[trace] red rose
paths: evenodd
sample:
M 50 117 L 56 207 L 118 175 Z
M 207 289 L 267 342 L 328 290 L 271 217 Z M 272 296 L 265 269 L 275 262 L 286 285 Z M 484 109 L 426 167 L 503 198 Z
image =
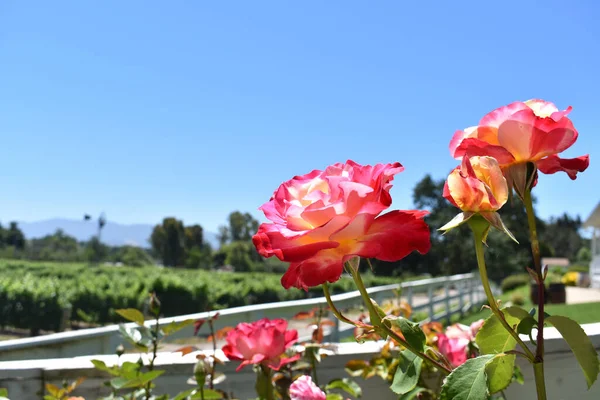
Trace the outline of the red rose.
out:
M 300 356 L 299 354 L 288 358 L 284 357 L 285 351 L 298 339 L 298 334 L 296 330 L 287 330 L 287 321 L 283 319 L 270 320 L 265 318 L 252 323 L 239 323 L 236 328 L 228 332 L 226 339 L 227 344 L 221 349 L 230 360 L 241 360 L 242 362 L 237 369 L 238 371 L 247 365 L 254 364 L 260 364 L 268 367 L 277 370 L 283 365 L 297 360 Z

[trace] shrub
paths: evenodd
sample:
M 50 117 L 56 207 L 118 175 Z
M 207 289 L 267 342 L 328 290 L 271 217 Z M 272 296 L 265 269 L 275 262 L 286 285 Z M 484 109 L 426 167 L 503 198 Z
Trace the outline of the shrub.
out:
M 568 268 L 569 272 L 576 272 L 585 273 L 589 273 L 589 265 L 581 265 L 577 264 L 579 265 L 574 265 Z
M 514 304 L 512 305 L 521 306 L 525 305 L 526 300 L 522 293 L 513 293 L 511 296 L 511 302 Z
M 525 274 L 518 274 L 512 275 L 504 279 L 501 284 L 501 288 L 503 293 L 505 293 L 521 286 L 527 285 L 531 282 L 531 278 L 528 274 L 524 273 Z
M 148 293 L 155 291 L 161 300 L 163 316 L 173 316 L 260 303 L 284 301 L 323 296 L 321 287 L 310 288 L 308 292 L 298 289 L 285 290 L 280 283 L 281 274 L 259 273 L 220 273 L 213 271 L 162 268 L 157 266 L 127 267 L 99 266 L 91 267 L 81 263 L 67 263 L 8 261 L 0 261 L 0 326 L 10 326 L 30 329 L 35 332 L 42 330 L 57 330 L 60 325 L 64 308 L 71 308 L 71 321 L 99 324 L 121 322 L 122 318 L 115 313 L 115 309 L 128 308 L 143 309 Z M 352 279 L 344 275 L 339 281 L 331 285 L 331 291 L 336 294 L 356 290 Z M 365 273 L 364 279 L 366 286 L 376 286 L 400 282 L 400 279 L 376 277 Z

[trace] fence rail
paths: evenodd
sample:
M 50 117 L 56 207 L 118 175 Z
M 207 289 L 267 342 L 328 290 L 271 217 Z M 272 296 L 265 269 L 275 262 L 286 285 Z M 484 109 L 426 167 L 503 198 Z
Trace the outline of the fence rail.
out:
M 482 303 L 485 298 L 478 275 L 473 273 L 445 277 L 433 278 L 369 288 L 367 290 L 371 297 L 380 304 L 397 296 L 396 292 L 400 289 L 403 297 L 411 306 L 414 312 L 426 312 L 426 320 L 435 320 L 448 319 L 457 314 L 461 314 L 470 308 Z M 71 357 L 99 354 L 113 354 L 116 348 L 122 341 L 120 337 L 118 324 L 103 327 L 56 333 L 37 337 L 9 340 L 0 342 L 0 361 Z M 216 329 L 235 325 L 240 322 L 250 322 L 264 317 L 289 319 L 299 312 L 309 310 L 315 307 L 327 305 L 325 297 L 245 306 L 219 310 L 220 316 L 216 323 Z M 357 291 L 334 295 L 331 298 L 340 310 L 355 310 L 362 306 L 361 294 Z M 335 326 L 327 331 L 328 340 L 336 342 L 343 338 L 352 335 L 353 326 L 339 322 L 335 317 Z M 158 323 L 162 325 L 192 319 L 201 319 L 209 317 L 212 313 L 204 312 L 160 319 Z M 189 338 L 193 336 L 193 327 L 189 326 L 171 336 L 170 340 Z M 157 321 L 146 321 L 147 326 L 153 326 Z M 300 336 L 301 340 L 309 338 Z

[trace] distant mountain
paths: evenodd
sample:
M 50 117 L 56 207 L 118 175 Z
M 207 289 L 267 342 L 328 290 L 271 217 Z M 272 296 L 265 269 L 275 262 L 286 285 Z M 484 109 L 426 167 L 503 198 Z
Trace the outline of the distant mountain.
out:
M 28 239 L 42 237 L 54 233 L 57 229 L 61 229 L 67 234 L 74 237 L 79 241 L 88 241 L 93 235 L 97 234 L 97 223 L 95 219 L 88 221 L 56 218 L 47 220 L 31 222 L 19 222 L 18 225 Z M 151 247 L 148 240 L 154 226 L 149 224 L 137 224 L 127 225 L 108 221 L 102 231 L 102 242 L 110 246 L 132 245 L 143 247 Z M 214 248 L 218 248 L 217 234 L 210 232 L 205 232 L 205 240 Z

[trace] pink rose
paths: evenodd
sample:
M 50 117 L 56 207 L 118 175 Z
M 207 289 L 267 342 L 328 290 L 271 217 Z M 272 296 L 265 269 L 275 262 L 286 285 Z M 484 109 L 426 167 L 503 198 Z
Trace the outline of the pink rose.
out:
M 221 349 L 230 360 L 241 360 L 242 362 L 237 369 L 238 371 L 247 365 L 254 364 L 260 364 L 278 371 L 281 366 L 299 359 L 299 354 L 285 359 L 284 355 L 285 351 L 297 341 L 298 335 L 297 330 L 287 330 L 287 321 L 283 319 L 270 320 L 265 318 L 252 323 L 239 323 L 236 328 L 229 331 L 226 338 L 227 344 Z
M 439 334 L 437 344 L 439 350 L 450 362 L 455 368 L 462 364 L 467 360 L 467 348 L 469 344 L 470 340 L 464 337 L 460 337 L 450 338 L 444 334 Z
M 422 220 L 427 211 L 392 211 L 382 215 L 378 215 L 390 206 L 392 201 L 389 192 L 394 175 L 402 171 L 403 167 L 398 163 L 363 166 L 351 161 L 331 165 L 323 171 L 317 170 L 305 175 L 295 177 L 279 186 L 269 201 L 260 208 L 272 223 L 263 223 L 252 240 L 260 254 L 265 257 L 277 256 L 282 261 L 290 262 L 290 267 L 281 280 L 285 288 L 293 287 L 306 288 L 328 282 L 338 281 L 343 270 L 343 263 L 355 256 L 379 259 L 383 261 L 397 261 L 415 250 L 425 254 L 430 248 L 429 226 Z
M 306 375 L 303 375 L 292 383 L 290 387 L 290 396 L 291 400 L 326 400 L 326 395 L 318 386 L 314 384 L 310 376 Z

